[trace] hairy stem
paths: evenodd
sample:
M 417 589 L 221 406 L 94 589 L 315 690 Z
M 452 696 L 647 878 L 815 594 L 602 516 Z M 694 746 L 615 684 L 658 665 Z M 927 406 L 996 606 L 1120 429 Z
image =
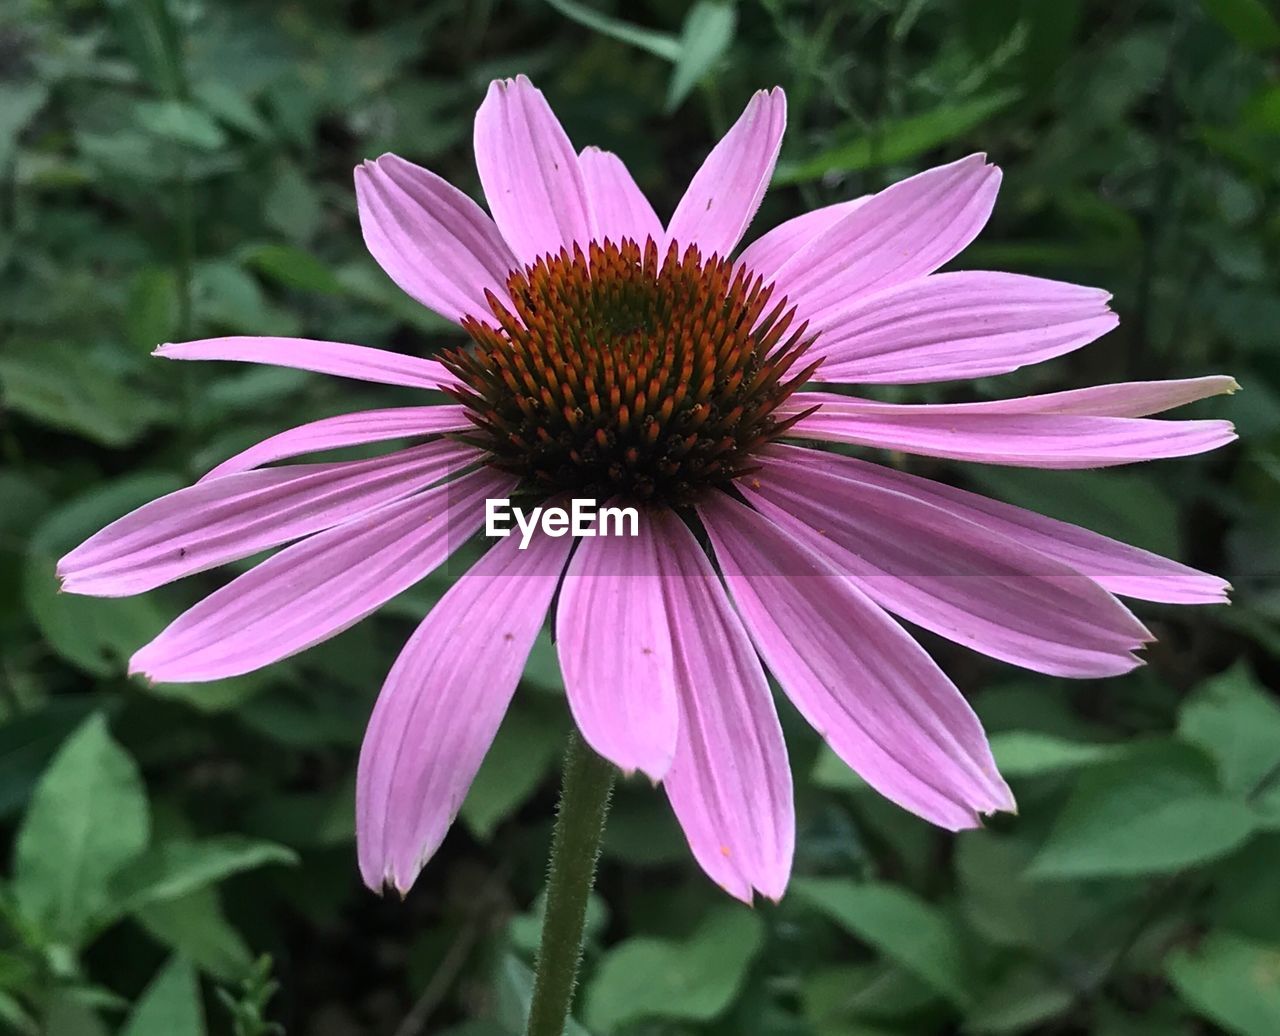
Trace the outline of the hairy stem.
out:
M 550 855 L 547 900 L 527 1032 L 529 1036 L 562 1036 L 571 1007 L 581 958 L 584 927 L 589 894 L 592 888 L 614 779 L 614 768 L 595 754 L 575 732 L 570 737 L 565 759 L 561 795 Z

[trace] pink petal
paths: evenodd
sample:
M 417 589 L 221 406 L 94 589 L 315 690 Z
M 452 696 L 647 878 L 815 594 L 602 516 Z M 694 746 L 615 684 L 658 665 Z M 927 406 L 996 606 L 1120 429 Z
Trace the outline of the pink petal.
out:
M 815 450 L 787 448 L 788 464 L 808 469 L 817 480 L 851 479 L 930 503 L 1050 557 L 1058 559 L 1111 592 L 1138 599 L 1178 604 L 1225 603 L 1228 584 L 1222 579 L 1090 531 L 945 484 L 858 459 Z
M 746 247 L 739 256 L 738 262 L 752 273 L 761 276 L 767 282 L 772 280 L 780 267 L 814 240 L 868 200 L 870 195 L 811 210 L 780 224 L 762 235 Z
M 671 621 L 664 599 L 657 558 L 663 544 L 648 514 L 642 511 L 637 536 L 582 538 L 569 564 L 558 603 L 556 623 L 558 653 L 571 711 L 587 744 L 628 774 L 640 770 L 657 783 L 667 774 L 677 746 L 678 704 L 672 655 Z
M 460 405 L 418 406 L 356 412 L 318 420 L 278 433 L 227 459 L 204 475 L 202 482 L 258 467 L 279 460 L 303 454 L 383 441 L 468 430 L 472 426 L 465 416 L 465 409 Z
M 1117 383 L 1010 399 L 945 405 L 947 412 L 968 413 L 972 412 L 1018 414 L 1027 413 L 1136 418 L 1173 409 L 1211 396 L 1234 393 L 1240 387 L 1233 377 L 1225 376 L 1208 376 L 1199 378 L 1148 382 Z M 935 405 L 934 412 L 941 412 L 940 406 Z
M 846 579 L 763 516 L 721 493 L 698 507 L 733 598 L 762 657 L 799 711 L 822 734 L 834 752 L 881 794 L 930 821 L 953 830 L 978 826 L 978 814 L 1014 809 L 1012 795 L 998 773 L 979 721 L 952 683 L 912 638 Z
M 661 241 L 663 233 L 661 223 L 651 204 L 637 185 L 621 159 L 614 154 L 592 146 L 581 151 L 579 161 L 591 208 L 596 240 L 607 239 L 615 243 L 630 239 L 643 246 L 647 240 Z
M 357 775 L 357 841 L 360 867 L 365 883 L 375 891 L 387 883 L 404 894 L 439 846 L 454 819 L 505 714 L 558 583 L 572 541 L 567 537 L 554 539 L 538 533 L 522 551 L 517 536 L 498 541 L 439 601 L 399 654 L 380 694 L 363 741 Z
M 663 783 L 696 859 L 708 875 L 729 893 L 750 904 L 754 890 L 775 901 L 780 899 L 788 880 L 794 849 L 795 823 L 790 770 L 783 735 L 762 666 L 707 557 L 688 528 L 671 512 L 653 515 L 661 542 L 659 561 L 663 571 L 680 707 L 679 733 L 675 759 Z
M 282 550 L 182 614 L 131 659 L 130 670 L 160 682 L 202 682 L 249 672 L 304 650 L 348 628 L 437 567 L 482 524 L 485 498 L 506 496 L 514 486 L 515 479 L 483 469 L 419 495 L 389 504 Z
M 517 263 L 494 223 L 474 201 L 436 175 L 393 154 L 385 154 L 375 161 L 367 161 L 355 170 L 355 184 L 362 232 L 367 248 L 391 279 L 413 298 L 448 319 L 459 322 L 464 316 L 488 316 L 491 311 L 485 296 L 486 290 L 506 302 L 506 279 Z
M 1119 319 L 1107 309 L 1109 295 L 1101 290 L 1016 274 L 967 271 L 932 275 L 855 299 L 851 304 L 829 310 L 822 320 L 812 357 L 825 359 L 814 381 L 900 384 L 970 378 L 1002 374 L 1067 353 L 1098 338 L 1115 327 Z
M 791 464 L 796 448 L 777 448 L 761 459 L 761 472 L 740 485 L 747 500 L 782 529 L 826 559 L 881 607 L 926 629 L 992 657 L 1041 672 L 1078 679 L 1126 673 L 1141 663 L 1131 653 L 1153 638 L 1134 616 L 1106 591 L 1065 564 L 934 504 L 862 481 L 819 474 L 815 465 Z
M 365 461 L 295 466 L 244 472 L 191 486 L 150 502 L 107 526 L 60 560 L 57 569 L 67 592 L 112 597 L 139 593 L 183 577 L 346 522 L 359 515 L 417 491 L 480 459 L 480 451 L 454 443 L 441 441 Z
M 1217 420 L 1174 421 L 993 409 L 990 404 L 908 405 L 884 404 L 824 393 L 796 393 L 777 411 L 780 418 L 819 404 L 821 409 L 795 423 L 787 433 L 794 437 L 856 444 L 916 454 L 1011 466 L 1066 469 L 1094 468 L 1203 453 L 1236 439 L 1231 423 Z
M 233 336 L 180 343 L 167 343 L 154 350 L 154 355 L 175 360 L 222 360 L 258 363 L 310 371 L 363 381 L 427 389 L 436 389 L 457 384 L 457 379 L 438 362 L 358 345 L 306 339 L 250 336 Z
M 578 245 L 585 247 L 592 238 L 591 215 L 586 186 L 572 144 L 541 92 L 522 75 L 515 79 L 494 80 L 476 116 L 474 140 L 477 167 L 489 208 L 508 245 L 522 263 L 532 264 L 538 257 Z
M 985 156 L 978 154 L 919 174 L 882 190 L 825 231 L 778 269 L 775 278 L 778 291 L 799 307 L 803 317 L 815 321 L 825 320 L 831 310 L 855 297 L 929 275 L 964 249 L 983 228 L 993 208 L 1000 181 L 999 169 L 986 164 Z
M 667 227 L 666 242 L 676 241 L 682 252 L 688 245 L 698 245 L 705 258 L 713 254 L 723 257 L 730 255 L 740 241 L 759 206 L 772 176 L 786 124 L 786 99 L 781 87 L 756 92 L 737 121 L 713 149 L 691 181 Z

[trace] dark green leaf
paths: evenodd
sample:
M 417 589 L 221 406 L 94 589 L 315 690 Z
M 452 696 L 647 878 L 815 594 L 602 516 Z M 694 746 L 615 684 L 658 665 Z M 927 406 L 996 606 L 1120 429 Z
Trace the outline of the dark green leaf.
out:
M 271 864 L 293 865 L 299 861 L 294 851 L 278 844 L 250 839 L 235 834 L 196 841 L 171 840 L 158 844 L 118 874 L 113 885 L 114 896 L 121 910 L 133 911 L 153 903 L 177 899 L 212 885 L 234 874 Z
M 614 1032 L 629 1023 L 650 1017 L 703 1022 L 719 1016 L 733 1000 L 763 942 L 763 927 L 759 916 L 742 907 L 725 907 L 712 912 L 689 939 L 681 941 L 640 936 L 625 940 L 608 951 L 600 961 L 586 991 L 586 1018 L 589 1028 L 599 1033 Z
M 97 918 L 111 909 L 110 883 L 116 874 L 145 850 L 150 834 L 149 810 L 142 782 L 134 762 L 110 736 L 103 718 L 97 714 L 86 721 L 55 755 L 36 790 L 17 837 L 13 888 L 21 913 L 51 939 L 75 945 Z
M 139 125 L 155 137 L 174 143 L 208 151 L 218 150 L 226 144 L 226 136 L 220 126 L 203 110 L 191 104 L 175 100 L 153 102 L 139 102 L 135 109 Z
M 254 269 L 285 287 L 324 294 L 341 294 L 344 289 L 337 277 L 326 265 L 312 255 L 296 247 L 286 245 L 262 244 L 245 249 L 242 254 L 245 262 Z
M 175 956 L 164 967 L 143 992 L 121 1031 L 120 1036 L 203 1036 L 205 1029 L 204 1013 L 196 974 L 190 964 Z
M 1280 946 L 1256 943 L 1227 932 L 1214 932 L 1194 949 L 1181 948 L 1172 954 L 1167 965 L 1167 975 L 1183 998 L 1198 1012 L 1229 1032 L 1247 1036 L 1271 1036 L 1280 1031 Z
M 1262 0 L 1201 0 L 1202 6 L 1224 27 L 1244 45 L 1261 50 L 1267 50 L 1280 46 L 1280 23 Z
M 915 974 L 957 1005 L 968 1005 L 973 997 L 966 952 L 959 933 L 950 919 L 935 907 L 903 889 L 884 883 L 857 883 L 841 879 L 799 879 L 793 882 L 791 894 L 814 907 L 833 920 Z
M 575 0 L 547 0 L 548 4 L 565 16 L 586 27 L 674 63 L 681 58 L 681 42 L 669 34 L 643 28 L 628 22 L 602 14 Z
M 1031 868 L 1030 875 L 1042 878 L 1085 878 L 1167 873 L 1222 857 L 1246 842 L 1256 829 L 1257 818 L 1242 802 L 1219 791 L 1200 760 L 1170 747 L 1155 746 L 1124 761 L 1095 767 L 1082 776 Z
M 928 112 L 875 126 L 857 139 L 828 149 L 813 157 L 799 162 L 780 163 L 774 178 L 774 184 L 783 185 L 816 180 L 833 173 L 849 173 L 873 167 L 905 162 L 967 133 L 1016 101 L 1020 95 L 1015 91 L 1007 90 L 955 104 L 946 104 Z
M 666 111 L 671 112 L 677 109 L 694 87 L 712 70 L 731 44 L 737 20 L 736 9 L 728 0 L 698 0 L 686 16 L 680 39 L 680 51 L 671 75 L 666 102 Z
M 497 825 L 513 813 L 545 780 L 558 761 L 565 742 L 565 726 L 562 718 L 551 711 L 527 707 L 516 704 L 508 713 L 461 807 L 460 817 L 477 838 L 486 839 L 491 837 Z

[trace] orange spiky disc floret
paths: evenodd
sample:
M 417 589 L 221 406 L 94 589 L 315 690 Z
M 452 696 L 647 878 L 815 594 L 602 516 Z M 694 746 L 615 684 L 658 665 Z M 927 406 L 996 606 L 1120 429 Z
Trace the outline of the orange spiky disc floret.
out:
M 652 238 L 641 248 L 635 241 L 607 242 L 543 258 L 507 280 L 514 314 L 491 294 L 487 297 L 498 326 L 471 316 L 462 321 L 475 346 L 446 353 L 441 360 L 464 384 L 451 392 L 466 408 L 476 431 L 460 437 L 488 451 L 492 465 L 520 476 L 527 491 L 683 505 L 753 469 L 752 454 L 799 419 L 777 420 L 772 411 L 811 375 L 817 363 L 791 373 L 811 342 L 784 299 L 770 306 L 773 287 L 743 268 L 714 255 L 704 264 L 697 248 L 671 245 L 662 260 Z

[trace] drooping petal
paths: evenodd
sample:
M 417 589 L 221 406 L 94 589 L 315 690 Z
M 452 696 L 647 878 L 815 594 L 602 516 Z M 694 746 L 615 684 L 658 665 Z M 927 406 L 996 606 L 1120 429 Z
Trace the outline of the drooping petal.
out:
M 417 629 L 397 659 L 381 691 L 364 738 L 357 773 L 357 845 L 362 879 L 374 891 L 387 884 L 405 893 L 424 864 L 436 851 L 455 817 L 506 712 L 561 575 L 572 540 L 550 538 L 538 532 L 522 550 L 515 535 L 498 541 L 441 599 Z
M 390 278 L 414 299 L 455 323 L 467 315 L 487 317 L 491 312 L 484 293 L 488 290 L 505 303 L 507 275 L 518 265 L 494 222 L 473 200 L 435 174 L 393 154 L 385 154 L 375 161 L 367 161 L 354 172 L 361 228 L 367 248 Z
M 531 265 L 538 257 L 580 244 L 584 249 L 593 236 L 587 190 L 574 147 L 540 90 L 536 89 L 526 76 L 493 81 L 475 119 L 474 146 L 478 172 L 493 218 L 518 260 Z
M 813 449 L 786 449 L 789 464 L 809 470 L 817 480 L 851 479 L 930 503 L 1064 563 L 1114 594 L 1145 600 L 1177 604 L 1226 603 L 1228 586 L 1225 580 L 1071 524 L 922 477 L 865 461 Z
M 619 243 L 626 237 L 643 246 L 651 237 L 655 242 L 662 240 L 662 225 L 650 202 L 635 182 L 622 160 L 614 153 L 588 146 L 580 153 L 579 160 L 591 209 L 596 239 Z
M 1216 420 L 1172 421 L 1048 412 L 990 409 L 990 404 L 906 405 L 876 403 L 832 394 L 797 392 L 776 411 L 781 418 L 820 404 L 820 410 L 796 422 L 787 433 L 793 437 L 848 443 L 923 455 L 1009 466 L 1067 469 L 1096 468 L 1203 453 L 1236 439 L 1231 422 Z
M 997 771 L 979 720 L 955 687 L 921 647 L 884 612 L 831 567 L 760 514 L 720 493 L 697 507 L 732 596 L 762 657 L 798 710 L 822 734 L 835 753 L 884 796 L 936 824 L 954 830 L 977 826 L 980 814 L 1015 808 L 1011 793 Z
M 697 861 L 715 882 L 736 897 L 750 904 L 754 890 L 775 901 L 781 897 L 789 876 L 794 848 L 794 812 L 791 777 L 783 735 L 761 664 L 709 561 L 689 529 L 671 512 L 653 515 L 660 539 L 659 560 L 663 573 L 680 707 L 680 723 L 675 759 L 663 783 Z
M 355 412 L 310 422 L 274 435 L 227 459 L 201 477 L 202 482 L 262 466 L 271 462 L 304 454 L 397 439 L 419 437 L 465 430 L 472 427 L 461 405 L 417 406 Z
M 772 280 L 780 267 L 799 251 L 866 201 L 869 195 L 815 209 L 783 222 L 765 233 L 743 249 L 738 261 L 750 271 L 768 281 Z
M 822 321 L 830 308 L 844 304 L 857 296 L 929 275 L 964 249 L 979 234 L 993 209 L 1001 174 L 979 154 L 923 172 L 877 193 L 792 256 L 776 273 L 777 291 L 798 306 L 803 319 Z
M 1108 310 L 1109 294 L 1101 290 L 1017 274 L 967 271 L 932 275 L 870 295 L 860 296 L 848 305 L 829 310 L 822 320 L 812 357 L 825 361 L 813 380 L 831 382 L 904 384 L 999 375 L 1070 352 L 1115 328 L 1119 318 Z
M 451 442 L 439 441 L 370 460 L 329 464 L 301 465 L 244 472 L 191 486 L 150 502 L 105 527 L 59 561 L 58 570 L 64 591 L 95 596 L 125 596 L 142 592 L 164 584 L 346 522 L 362 514 L 422 489 L 481 458 L 480 450 Z
M 674 240 L 682 251 L 690 245 L 697 245 L 705 258 L 713 254 L 723 257 L 730 255 L 740 241 L 759 206 L 772 176 L 786 124 L 786 98 L 781 88 L 754 93 L 740 117 L 713 149 L 690 183 L 668 225 L 664 246 Z
M 160 682 L 200 682 L 246 673 L 301 651 L 346 629 L 428 574 L 481 526 L 485 498 L 507 496 L 516 480 L 482 469 L 424 493 L 380 507 L 341 526 L 317 534 L 279 552 L 180 615 L 162 633 L 132 656 L 130 670 Z
M 1020 414 L 1025 413 L 1138 418 L 1172 409 L 1213 396 L 1233 393 L 1240 388 L 1235 379 L 1228 376 L 1208 376 L 1199 378 L 1146 382 L 1113 383 L 1078 389 L 1008 399 L 967 403 L 933 405 L 933 412 L 986 413 Z
M 167 343 L 155 349 L 153 355 L 175 360 L 219 360 L 258 363 L 304 370 L 357 380 L 426 389 L 436 389 L 457 384 L 457 379 L 438 362 L 359 345 L 306 339 L 250 336 L 231 336 L 180 343 Z
M 974 650 L 1033 670 L 1066 677 L 1093 678 L 1126 673 L 1141 663 L 1132 653 L 1153 637 L 1109 592 L 1065 564 L 936 505 L 851 478 L 823 477 L 814 468 L 790 463 L 796 448 L 777 448 L 760 458 L 761 471 L 740 483 L 745 498 L 774 523 L 819 554 L 886 610 Z
M 627 773 L 641 771 L 657 783 L 666 775 L 675 754 L 679 713 L 672 654 L 671 619 L 664 598 L 658 559 L 661 543 L 650 517 L 642 512 L 636 536 L 602 536 L 582 539 L 568 566 L 557 608 L 557 648 L 571 712 L 585 740 L 595 751 Z

